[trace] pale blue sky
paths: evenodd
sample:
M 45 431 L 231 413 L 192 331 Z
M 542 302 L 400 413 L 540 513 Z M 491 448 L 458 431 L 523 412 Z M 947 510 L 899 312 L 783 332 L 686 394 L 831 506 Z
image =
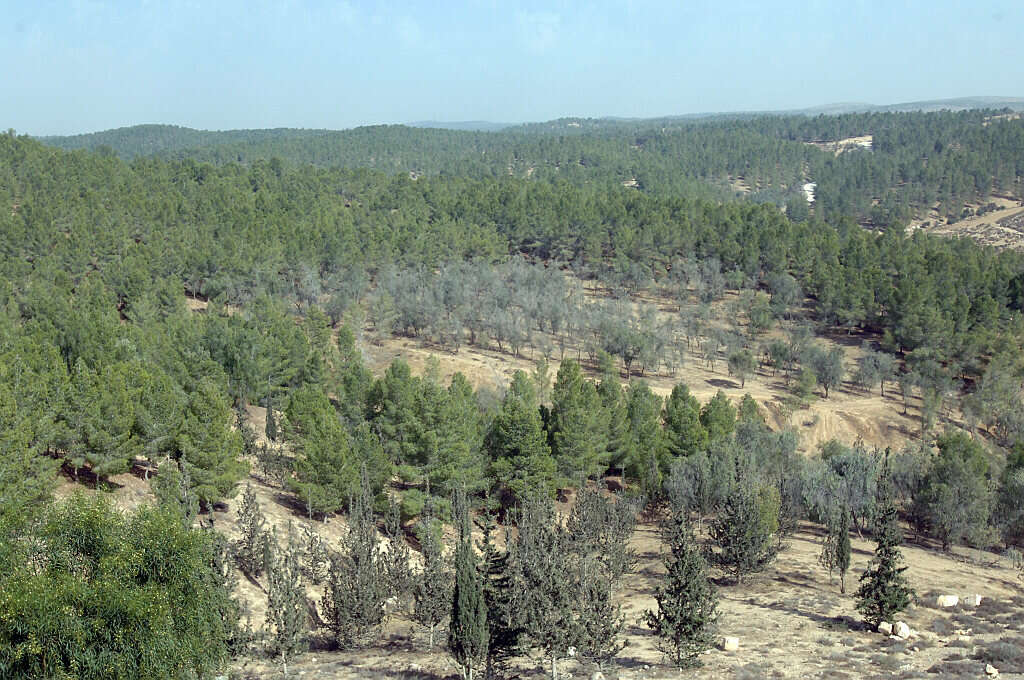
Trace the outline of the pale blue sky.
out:
M 755 2 L 631 2 L 516 2 L 483 0 L 452 2 L 386 2 L 317 0 L 102 1 L 0 0 L 0 128 L 35 134 L 67 134 L 156 121 L 209 129 L 253 127 L 349 127 L 363 124 L 439 120 L 539 121 L 564 116 L 651 116 L 713 111 L 787 109 L 844 101 L 887 103 L 975 95 L 1024 96 L 1023 1 Z

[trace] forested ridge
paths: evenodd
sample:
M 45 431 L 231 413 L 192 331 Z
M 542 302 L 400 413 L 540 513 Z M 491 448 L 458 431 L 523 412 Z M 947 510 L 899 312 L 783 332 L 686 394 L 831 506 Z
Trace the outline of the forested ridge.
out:
M 754 191 L 749 199 L 791 206 L 801 220 L 806 211 L 801 187 L 804 182 L 816 182 L 814 208 L 819 218 L 834 219 L 849 215 L 882 229 L 928 213 L 937 202 L 942 218 L 959 219 L 965 202 L 986 203 L 991 192 L 1021 198 L 1024 121 L 1008 110 L 971 110 L 967 111 L 854 113 L 833 116 L 771 115 L 714 118 L 579 122 L 520 126 L 494 133 L 377 125 L 344 131 L 298 130 L 253 130 L 206 132 L 168 126 L 143 126 L 44 141 L 66 148 L 105 148 L 127 158 L 158 155 L 217 163 L 250 163 L 277 157 L 290 164 L 312 164 L 324 167 L 374 168 L 389 173 L 440 174 L 479 178 L 518 177 L 536 180 L 608 185 L 627 182 L 650 194 L 720 198 L 728 195 L 729 180 L 740 178 Z M 871 149 L 834 154 L 809 143 L 835 141 L 856 136 L 872 136 Z
M 798 521 L 810 519 L 833 533 L 828 569 L 842 568 L 840 533 L 872 529 L 885 570 L 898 560 L 897 513 L 941 545 L 1018 546 L 1024 536 L 1021 377 L 1024 255 L 898 229 L 866 230 L 858 221 L 896 222 L 923 205 L 980 200 L 995 190 L 1019 197 L 1024 125 L 986 111 L 680 122 L 656 129 L 622 126 L 570 135 L 428 131 L 391 126 L 346 132 L 249 131 L 210 139 L 182 129 L 98 138 L 111 149 L 63 151 L 11 132 L 0 137 L 0 613 L 0 677 L 208 677 L 234 654 L 266 653 L 287 663 L 316 635 L 341 648 L 372 642 L 389 614 L 384 599 L 431 632 L 450 621 L 447 644 L 461 668 L 497 671 L 508 656 L 531 651 L 554 667 L 575 652 L 603 664 L 614 658 L 623 624 L 612 598 L 633 559 L 624 548 L 642 506 L 671 519 L 664 606 L 648 618 L 677 666 L 689 665 L 709 645 L 714 596 L 706 575 L 713 566 L 738 582 L 768 565 Z M 811 458 L 800 455 L 793 431 L 772 432 L 754 399 L 697 401 L 682 383 L 664 400 L 639 378 L 695 356 L 745 379 L 758 364 L 782 375 L 799 400 L 840 388 L 898 390 L 921 403 L 919 445 L 888 453 L 833 442 Z M 365 327 L 381 337 L 405 334 L 454 352 L 469 344 L 538 359 L 538 370 L 496 390 L 472 387 L 463 376 L 414 375 L 401 359 L 374 378 L 359 349 Z M 292 500 L 311 523 L 345 511 L 351 530 L 341 546 L 264 532 L 255 501 L 247 495 L 244 536 L 232 545 L 203 523 L 215 505 L 236 497 L 249 474 Z M 150 482 L 160 506 L 125 514 L 93 498 L 50 502 L 58 474 L 95 487 L 133 468 Z M 269 616 L 261 637 L 237 627 L 239 605 L 228 596 L 236 567 L 266 589 Z M 627 492 L 614 503 L 584 493 L 565 527 L 553 520 L 552 494 L 610 474 L 621 476 Z M 868 619 L 889 617 L 907 593 L 875 574 L 859 595 Z M 414 574 L 376 554 L 377 515 L 398 555 L 407 530 L 416 533 L 424 561 Z M 855 331 L 870 339 L 855 369 L 817 335 Z M 520 527 L 515 541 L 473 547 L 469 528 L 498 520 Z M 827 152 L 805 142 L 873 134 L 872 151 Z M 766 200 L 725 200 L 724 179 L 740 176 Z M 320 589 L 319 630 L 309 631 L 302 582 Z M 267 408 L 266 437 L 258 437 L 243 415 L 251 403 Z M 456 525 L 458 537 L 448 563 L 436 530 L 442 521 Z M 670 311 L 658 314 L 632 305 L 641 293 L 669 301 Z M 703 603 L 697 612 L 669 611 L 670 591 Z M 812 210 L 794 190 L 810 175 L 819 186 Z M 208 302 L 202 314 L 188 309 L 187 298 Z M 969 433 L 950 425 L 956 408 Z

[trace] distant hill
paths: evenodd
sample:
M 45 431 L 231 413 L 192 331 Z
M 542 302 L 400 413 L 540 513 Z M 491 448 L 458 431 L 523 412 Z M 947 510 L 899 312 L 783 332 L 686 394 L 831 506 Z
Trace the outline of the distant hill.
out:
M 502 123 L 487 121 L 458 121 L 454 122 L 434 121 L 419 121 L 406 124 L 410 127 L 418 128 L 441 129 L 469 131 L 497 132 L 513 126 L 515 124 L 509 123 Z
M 257 144 L 274 140 L 297 139 L 320 136 L 331 131 L 323 130 L 285 128 L 269 129 L 250 129 L 219 131 L 207 131 L 172 125 L 154 124 L 144 124 L 92 133 L 68 136 L 48 136 L 39 138 L 43 143 L 69 150 L 85 149 L 92 150 L 108 147 L 121 157 L 129 159 L 141 156 L 166 155 L 182 150 L 231 144 Z

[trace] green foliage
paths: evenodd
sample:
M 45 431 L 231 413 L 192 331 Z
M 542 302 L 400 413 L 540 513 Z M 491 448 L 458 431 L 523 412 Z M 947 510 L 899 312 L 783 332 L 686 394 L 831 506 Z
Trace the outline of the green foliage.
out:
M 308 648 L 308 609 L 300 559 L 301 547 L 293 527 L 289 522 L 285 546 L 281 546 L 275 532 L 273 539 L 272 557 L 267 567 L 267 612 L 265 625 L 268 630 L 268 651 L 281 660 L 286 677 L 288 661 Z
M 352 453 L 349 436 L 329 400 L 319 388 L 309 386 L 299 389 L 292 395 L 285 413 L 287 422 L 286 435 L 295 452 L 294 477 L 287 480 L 289 487 L 304 501 L 309 517 L 328 514 L 343 508 L 359 486 L 359 464 Z
M 672 456 L 688 456 L 706 449 L 708 442 L 708 434 L 700 419 L 700 405 L 697 399 L 691 395 L 686 385 L 677 384 L 666 401 L 663 417 L 668 448 Z
M 941 540 L 944 551 L 948 550 L 953 542 L 966 541 L 982 546 L 991 545 L 995 540 L 989 521 L 993 500 L 988 477 L 988 466 L 984 451 L 979 444 L 961 431 L 940 436 L 937 441 L 938 452 L 914 497 L 912 513 L 917 528 Z
M 626 471 L 639 479 L 642 493 L 649 499 L 656 498 L 660 493 L 662 485 L 662 476 L 668 465 L 666 444 L 661 422 L 663 400 L 653 393 L 645 382 L 639 381 L 630 384 L 626 396 L 628 430 L 633 456 Z
M 903 557 L 899 547 L 902 542 L 902 533 L 898 524 L 898 512 L 887 484 L 880 487 L 874 526 L 875 552 L 869 566 L 859 579 L 861 584 L 856 593 L 856 607 L 870 625 L 875 626 L 884 621 L 892 621 L 893 617 L 909 605 L 913 594 L 904 573 L 908 567 L 901 565 Z
M 188 469 L 182 469 L 182 465 L 178 462 L 173 460 L 167 460 L 160 466 L 157 476 L 151 479 L 151 487 L 160 507 L 171 511 L 181 518 L 184 526 L 191 527 L 199 512 L 199 500 L 196 496 L 193 483 Z
M 741 379 L 741 388 L 745 387 L 745 379 L 754 372 L 756 368 L 756 362 L 752 352 L 747 349 L 740 349 L 730 354 L 727 358 L 729 373 Z
M 708 576 L 708 566 L 685 518 L 675 517 L 666 533 L 670 552 L 664 559 L 666 573 L 654 596 L 658 606 L 657 611 L 646 610 L 643 619 L 659 638 L 658 645 L 674 666 L 680 670 L 701 665 L 700 656 L 713 645 L 715 625 L 718 617 L 718 595 Z
M 442 543 L 430 505 L 421 518 L 418 534 L 422 559 L 422 565 L 419 573 L 415 575 L 413 591 L 414 600 L 413 617 L 416 622 L 429 630 L 428 649 L 433 650 L 436 628 L 449 616 L 452 604 L 452 576 L 449 561 L 444 555 Z
M 185 527 L 173 512 L 143 507 L 130 516 L 119 513 L 106 498 L 75 496 L 48 509 L 32 544 L 2 539 L 0 587 L 0 676 L 24 678 L 76 677 L 86 679 L 186 678 L 207 677 L 226 668 L 238 612 L 214 569 L 215 547 L 210 533 Z
M 740 583 L 744 576 L 761 571 L 777 557 L 778 548 L 773 535 L 778 529 L 779 494 L 777 489 L 765 486 L 756 487 L 748 483 L 739 482 L 725 499 L 719 514 L 711 523 L 710 534 L 718 550 L 710 554 L 711 561 L 733 575 L 736 582 Z
M 491 473 L 500 489 L 514 500 L 520 500 L 530 493 L 542 489 L 552 490 L 556 472 L 555 462 L 550 453 L 532 385 L 525 373 L 517 372 L 487 435 L 486 446 L 491 459 Z
M 213 503 L 233 495 L 237 484 L 249 471 L 248 463 L 239 460 L 242 450 L 242 435 L 231 427 L 234 419 L 229 400 L 223 392 L 212 380 L 202 379 L 190 395 L 179 432 L 175 440 L 173 457 L 188 471 L 195 489 L 195 494 L 203 508 L 209 508 Z
M 321 605 L 324 621 L 336 644 L 344 648 L 358 646 L 369 642 L 386 622 L 386 612 L 382 605 L 388 595 L 389 574 L 377 548 L 377 531 L 373 516 L 371 491 L 368 477 L 364 470 L 358 493 L 350 507 L 348 532 L 342 540 L 338 554 L 333 555 Z
M 460 492 L 456 497 L 455 509 L 456 525 L 459 537 L 455 555 L 455 574 L 448 639 L 448 649 L 461 669 L 466 680 L 473 680 L 474 673 L 485 661 L 488 655 L 489 629 L 484 583 L 477 557 L 473 549 L 467 498 Z
M 828 570 L 831 579 L 834 571 L 838 571 L 840 576 L 840 593 L 846 593 L 845 577 L 850 565 L 851 553 L 851 546 L 849 537 L 850 525 L 849 511 L 843 506 L 830 520 L 826 528 L 826 533 L 819 559 L 819 563 Z
M 716 394 L 701 410 L 699 418 L 701 424 L 708 434 L 708 442 L 715 442 L 727 438 L 734 430 L 736 423 L 736 411 L 725 394 L 720 389 Z
M 261 511 L 255 493 L 250 485 L 247 485 L 238 509 L 238 518 L 239 538 L 233 543 L 233 550 L 240 569 L 249 576 L 256 578 L 261 575 L 266 565 L 268 553 L 270 549 L 271 539 L 269 532 L 265 529 L 266 521 Z
M 559 473 L 570 480 L 583 475 L 589 477 L 601 474 L 607 468 L 608 462 L 605 443 L 607 419 L 594 383 L 585 378 L 578 363 L 568 359 L 560 365 L 552 392 L 552 406 L 549 432 Z

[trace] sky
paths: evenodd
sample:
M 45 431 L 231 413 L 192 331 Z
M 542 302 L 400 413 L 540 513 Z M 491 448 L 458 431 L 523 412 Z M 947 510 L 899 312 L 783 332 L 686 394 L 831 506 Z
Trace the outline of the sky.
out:
M 36 135 L 87 132 L 143 123 L 166 123 L 205 129 L 292 127 L 341 129 L 364 124 L 480 120 L 527 123 L 569 116 L 647 117 L 705 112 L 793 109 L 838 102 L 893 103 L 965 96 L 1024 96 L 1024 2 L 945 0 L 730 2 L 600 0 L 527 2 L 476 0 L 371 2 L 367 0 L 208 0 L 202 1 L 0 0 L 0 128 Z

